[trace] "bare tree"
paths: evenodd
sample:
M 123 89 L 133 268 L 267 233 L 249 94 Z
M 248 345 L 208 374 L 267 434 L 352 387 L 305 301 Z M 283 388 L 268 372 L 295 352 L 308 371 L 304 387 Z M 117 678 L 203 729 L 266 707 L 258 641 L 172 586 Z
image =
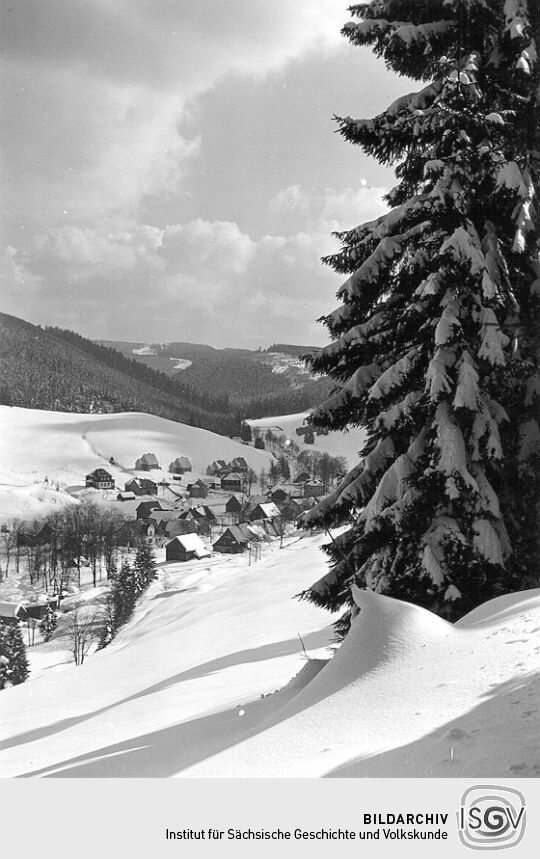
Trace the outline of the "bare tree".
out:
M 18 522 L 14 520 L 10 527 L 4 524 L 0 530 L 0 578 L 5 575 L 5 578 L 8 578 L 11 558 L 15 555 L 17 547 L 17 531 L 20 526 Z M 2 571 L 1 559 L 2 555 L 5 563 L 5 569 Z
M 71 650 L 76 665 L 82 665 L 94 639 L 96 618 L 95 613 L 83 608 L 78 604 L 70 614 L 67 630 L 69 639 L 71 644 Z
M 255 472 L 252 468 L 248 467 L 247 471 L 244 477 L 244 490 L 249 497 L 253 484 L 257 482 L 257 476 Z

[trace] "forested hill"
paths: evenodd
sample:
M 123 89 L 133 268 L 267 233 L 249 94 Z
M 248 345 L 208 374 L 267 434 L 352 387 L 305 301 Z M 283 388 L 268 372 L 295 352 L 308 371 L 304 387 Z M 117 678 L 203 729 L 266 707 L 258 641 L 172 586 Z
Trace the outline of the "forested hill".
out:
M 195 391 L 178 380 L 130 359 L 114 349 L 99 345 L 73 332 L 55 328 L 42 329 L 16 317 L 0 313 L 0 404 L 51 410 L 82 413 L 141 411 L 227 435 L 240 435 L 240 418 L 229 408 L 227 398 Z
M 317 405 L 329 396 L 332 385 L 326 377 L 315 378 L 306 367 L 301 356 L 316 349 L 277 343 L 265 350 L 254 350 L 231 348 L 219 348 L 183 342 L 151 343 L 111 341 L 101 341 L 101 345 L 113 347 L 129 358 L 175 379 L 195 391 L 218 397 L 226 397 L 232 409 L 247 419 L 300 412 Z

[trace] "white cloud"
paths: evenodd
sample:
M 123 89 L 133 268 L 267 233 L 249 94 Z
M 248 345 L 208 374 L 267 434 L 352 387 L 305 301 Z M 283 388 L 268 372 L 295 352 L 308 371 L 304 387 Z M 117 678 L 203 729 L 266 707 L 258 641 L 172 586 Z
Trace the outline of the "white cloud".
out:
M 269 206 L 271 211 L 278 214 L 295 210 L 299 210 L 304 211 L 308 208 L 310 200 L 309 195 L 305 192 L 301 190 L 299 185 L 291 185 L 286 188 L 279 191 L 275 197 L 270 201 Z
M 11 245 L 7 245 L 3 251 L 0 268 L 2 285 L 2 292 L 5 297 L 9 293 L 17 295 L 20 299 L 24 296 L 25 292 L 31 292 L 43 286 L 43 279 L 38 275 L 29 270 L 21 258 L 20 252 Z
M 287 188 L 278 200 L 302 200 L 301 229 L 253 237 L 232 221 L 194 219 L 186 223 L 171 224 L 162 228 L 116 217 L 101 222 L 55 227 L 37 238 L 31 263 L 59 282 L 58 294 L 70 295 L 73 286 L 82 305 L 101 302 L 113 308 L 92 335 L 129 339 L 197 339 L 220 345 L 254 346 L 274 340 L 325 342 L 325 333 L 314 321 L 333 307 L 334 295 L 341 279 L 319 259 L 338 248 L 330 233 L 378 216 L 383 210 L 382 188 L 307 190 L 295 186 L 292 194 Z M 288 214 L 300 216 L 295 205 Z
M 169 266 L 179 265 L 193 273 L 202 273 L 209 270 L 216 273 L 241 274 L 245 271 L 254 250 L 254 243 L 246 233 L 242 232 L 236 223 L 221 221 L 209 222 L 199 218 L 184 225 L 179 224 L 169 226 L 165 229 L 163 255 L 169 262 Z
M 36 259 L 61 266 L 63 277 L 71 282 L 85 281 L 97 275 L 107 280 L 116 279 L 119 274 L 132 272 L 135 268 L 145 264 L 151 265 L 157 262 L 156 251 L 160 248 L 163 237 L 163 230 L 151 226 L 114 220 L 93 225 L 67 225 L 51 228 L 47 233 L 37 236 L 34 246 Z
M 333 0 L 197 0 L 84 0 L 29 0 L 10 4 L 3 33 L 10 50 L 3 53 L 4 209 L 10 214 L 10 248 L 5 261 L 12 290 L 24 289 L 24 302 L 12 305 L 12 312 L 53 323 L 68 324 L 88 334 L 113 338 L 198 339 L 224 344 L 253 345 L 276 339 L 315 339 L 318 331 L 312 320 L 329 309 L 337 278 L 319 261 L 336 246 L 330 231 L 349 227 L 383 212 L 379 188 L 337 189 L 287 185 L 268 201 L 276 186 L 263 176 L 253 200 L 231 214 L 225 204 L 235 200 L 234 186 L 212 199 L 200 218 L 196 198 L 188 212 L 181 184 L 188 170 L 202 185 L 207 181 L 197 123 L 197 101 L 224 80 L 243 75 L 255 81 L 312 51 L 318 58 L 344 44 L 338 32 L 346 16 L 345 7 Z M 219 150 L 220 132 L 216 119 L 216 144 L 211 167 L 233 158 L 242 163 L 242 152 Z M 276 122 L 275 138 L 268 140 L 268 158 L 272 158 L 272 147 L 286 135 Z M 258 228 L 250 224 L 249 205 L 263 213 Z M 226 109 L 218 121 L 227 124 Z
M 184 162 L 197 152 L 198 140 L 185 140 L 178 130 L 188 103 L 232 72 L 258 77 L 274 70 L 315 45 L 338 45 L 342 9 L 331 0 L 281 0 L 278 15 L 271 0 L 239 0 L 226 4 L 221 0 L 158 0 L 151 4 L 142 0 L 125 0 L 112 4 L 91 0 L 83 4 L 67 0 L 27 0 L 21 4 L 11 4 L 2 27 L 5 42 L 11 46 L 3 62 L 3 129 L 8 207 L 17 217 L 40 223 L 56 223 L 68 217 L 70 221 L 135 210 L 148 195 L 173 191 L 181 177 Z
M 289 223 L 301 224 L 312 227 L 324 226 L 333 229 L 346 229 L 382 214 L 388 209 L 382 197 L 389 190 L 384 187 L 373 187 L 367 184 L 366 180 L 361 180 L 359 188 L 336 189 L 332 188 L 318 189 L 302 189 L 296 184 L 280 190 L 270 202 L 269 207 L 273 213 L 287 216 L 291 219 Z

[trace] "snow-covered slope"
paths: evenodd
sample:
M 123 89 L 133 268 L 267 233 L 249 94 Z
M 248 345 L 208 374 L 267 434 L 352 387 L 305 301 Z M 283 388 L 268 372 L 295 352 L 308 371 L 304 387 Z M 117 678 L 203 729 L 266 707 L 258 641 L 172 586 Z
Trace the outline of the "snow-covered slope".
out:
M 261 726 L 260 734 L 190 771 L 190 775 L 223 775 L 232 770 L 238 776 L 316 776 L 353 777 L 428 776 L 539 776 L 540 768 L 538 736 L 540 697 L 539 670 L 540 591 L 530 591 L 493 600 L 452 626 L 424 609 L 367 591 L 356 591 L 355 597 L 360 610 L 351 632 L 334 658 L 305 689 Z
M 69 502 L 71 497 L 63 498 L 41 482 L 47 477 L 50 484 L 59 484 L 61 489 L 67 486 L 84 484 L 85 475 L 99 466 L 105 466 L 121 487 L 132 474 L 136 459 L 146 452 L 155 453 L 161 465 L 167 469 L 170 462 L 179 456 L 185 455 L 191 460 L 195 473 L 205 474 L 207 466 L 216 458 L 230 459 L 242 455 L 257 473 L 268 468 L 271 457 L 268 452 L 257 450 L 208 431 L 142 413 L 86 415 L 0 406 L 0 519 L 17 516 L 25 518 L 47 512 L 53 502 Z M 112 455 L 117 465 L 108 464 Z M 160 476 L 162 472 L 154 471 L 151 476 Z
M 305 445 L 302 436 L 297 436 L 295 430 L 303 425 L 304 419 L 311 413 L 307 411 L 302 413 L 257 419 L 247 421 L 251 427 L 259 427 L 263 432 L 269 428 L 276 434 L 284 433 L 287 437 L 293 439 L 301 448 L 326 452 L 333 456 L 344 456 L 351 468 L 358 460 L 358 453 L 365 443 L 366 433 L 360 429 L 353 429 L 349 432 L 333 432 L 326 435 L 315 436 L 314 445 Z
M 251 711 L 271 700 L 260 697 L 282 687 L 304 666 L 299 631 L 310 655 L 325 655 L 332 633 L 327 612 L 293 598 L 311 579 L 313 566 L 324 562 L 318 548 L 320 537 L 295 538 L 293 544 L 280 550 L 278 542 L 263 550 L 263 560 L 248 567 L 247 555 L 215 558 L 208 562 L 167 565 L 167 591 L 163 591 L 160 583 L 153 584 L 132 620 L 110 647 L 91 656 L 82 667 L 55 667 L 22 685 L 0 692 L 0 775 L 7 776 L 59 769 L 70 775 L 113 775 L 170 776 L 226 746 L 232 736 L 250 726 Z M 251 701 L 248 721 L 239 717 L 237 706 Z
M 167 567 L 167 591 L 155 582 L 130 623 L 110 647 L 91 657 L 81 668 L 53 668 L 21 686 L 0 693 L 0 771 L 1 775 L 241 777 L 346 776 L 531 776 L 540 774 L 537 738 L 540 593 L 531 591 L 494 600 L 453 626 L 422 609 L 368 592 L 356 592 L 360 612 L 347 639 L 329 663 L 326 646 L 331 636 L 328 613 L 291 598 L 322 572 L 325 561 L 318 548 L 322 537 L 306 536 L 283 549 L 266 548 L 264 560 L 250 567 L 244 556 Z M 297 633 L 301 633 L 310 661 L 305 660 Z

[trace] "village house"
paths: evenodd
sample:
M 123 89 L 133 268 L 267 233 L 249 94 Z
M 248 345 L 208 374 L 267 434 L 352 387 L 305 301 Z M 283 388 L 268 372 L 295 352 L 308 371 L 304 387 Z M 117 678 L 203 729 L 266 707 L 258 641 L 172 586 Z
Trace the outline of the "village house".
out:
M 200 505 L 192 509 L 193 513 L 200 518 L 206 518 L 209 522 L 214 523 L 218 520 L 217 519 L 213 511 L 209 506 L 204 505 Z
M 154 543 L 157 535 L 157 523 L 152 519 L 141 519 L 137 521 L 137 532 L 139 536 L 150 542 Z
M 219 490 L 221 489 L 221 478 L 214 476 L 203 476 L 199 479 L 206 485 L 208 489 Z
M 130 491 L 120 491 L 117 496 L 117 500 L 123 502 L 136 500 L 136 496 L 134 492 Z
M 190 521 L 182 521 L 178 519 L 176 511 L 154 511 L 151 517 L 143 520 L 139 520 L 141 527 L 141 535 L 158 546 L 164 545 L 167 541 L 178 535 L 193 533 L 197 533 L 197 527 L 195 523 Z
M 292 522 L 297 522 L 298 520 L 305 511 L 311 508 L 313 502 L 308 499 L 290 499 L 280 510 L 283 521 Z
M 290 496 L 283 486 L 278 485 L 270 489 L 268 494 L 271 499 L 273 503 L 280 505 L 286 503 L 290 500 Z
M 221 482 L 221 486 L 223 491 L 235 493 L 236 492 L 242 492 L 243 486 L 243 480 L 241 475 L 236 472 L 230 472 L 222 477 Z
M 199 533 L 199 524 L 201 520 L 193 511 L 193 509 L 189 509 L 180 513 L 177 521 L 185 521 L 194 524 L 194 532 Z
M 280 517 L 280 512 L 276 504 L 272 502 L 261 504 L 256 504 L 251 510 L 248 515 L 249 521 L 253 522 L 258 520 L 269 519 L 274 519 Z
M 212 462 L 207 468 L 207 475 L 212 476 L 216 476 L 221 477 L 229 471 L 231 470 L 227 462 L 223 459 L 219 459 Z
M 235 554 L 243 552 L 248 548 L 251 538 L 246 526 L 240 525 L 231 525 L 225 529 L 218 539 L 213 545 L 213 551 L 228 554 Z
M 324 488 L 323 484 L 320 480 L 316 479 L 311 479 L 303 484 L 303 493 L 304 497 L 318 497 L 324 494 Z
M 86 475 L 85 483 L 87 487 L 92 487 L 99 490 L 115 489 L 115 482 L 111 474 L 102 468 L 98 468 L 91 473 Z
M 189 484 L 187 488 L 189 493 L 190 498 L 206 498 L 208 494 L 208 488 L 204 482 L 199 478 L 195 483 Z
M 231 470 L 235 472 L 246 473 L 249 468 L 248 464 L 244 457 L 235 457 L 230 463 L 229 466 Z
M 164 534 L 165 530 L 166 524 L 172 521 L 179 521 L 179 512 L 172 510 L 159 510 L 155 509 L 148 518 L 148 521 L 153 521 L 156 526 L 156 535 Z
M 50 598 L 38 603 L 32 604 L 28 604 L 24 607 L 28 618 L 38 621 L 42 620 L 45 616 L 49 608 L 55 611 L 58 607 L 58 597 Z
M 181 456 L 172 461 L 169 466 L 169 472 L 173 474 L 182 474 L 192 471 L 192 465 L 189 459 L 185 456 Z
M 225 512 L 234 516 L 239 516 L 244 508 L 245 504 L 244 500 L 239 496 L 233 494 L 230 496 L 225 505 Z
M 211 530 L 217 521 L 213 513 L 206 507 L 202 507 L 191 508 L 189 517 L 184 514 L 183 513 L 182 518 L 188 518 L 197 523 L 197 529 L 198 533 L 207 536 L 211 535 Z
M 163 536 L 164 540 L 169 540 L 176 536 L 191 534 L 198 534 L 198 526 L 196 522 L 188 519 L 180 520 L 176 519 L 176 520 L 163 523 Z
M 149 500 L 143 501 L 136 507 L 136 518 L 141 519 L 148 518 L 154 510 L 158 510 L 171 509 L 156 498 L 155 500 Z
M 211 553 L 206 547 L 198 535 L 194 534 L 176 535 L 166 546 L 166 559 L 168 562 L 175 561 L 185 562 L 190 560 L 210 557 Z
M 21 602 L 16 602 L 0 601 L 0 621 L 7 624 L 16 624 L 20 621 L 25 621 L 28 617 L 27 612 L 24 606 Z
M 158 489 L 156 482 L 146 478 L 133 478 L 126 482 L 124 488 L 126 492 L 133 492 L 136 496 L 145 495 L 157 495 Z
M 135 470 L 147 471 L 159 468 L 159 464 L 155 454 L 151 453 L 146 453 L 136 460 L 135 466 Z
M 294 479 L 294 483 L 297 484 L 301 484 L 305 483 L 310 480 L 311 476 L 309 472 L 305 470 L 303 470 L 299 474 L 298 473 Z

